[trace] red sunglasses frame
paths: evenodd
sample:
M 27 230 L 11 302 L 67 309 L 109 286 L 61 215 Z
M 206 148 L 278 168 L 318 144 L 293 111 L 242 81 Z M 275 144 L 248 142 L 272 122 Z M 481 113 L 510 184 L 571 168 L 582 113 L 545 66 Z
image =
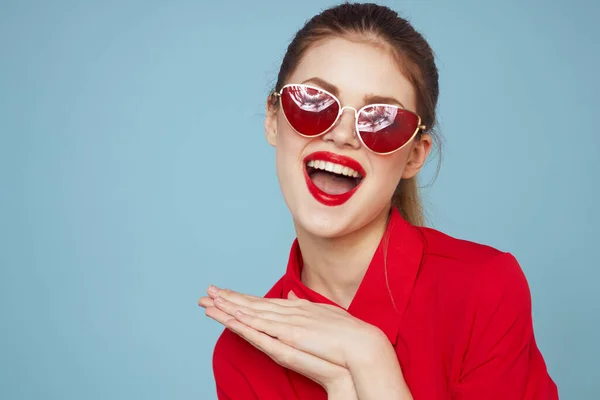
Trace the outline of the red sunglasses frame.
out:
M 273 92 L 271 95 L 279 98 L 280 107 L 287 122 L 294 131 L 301 136 L 307 138 L 315 138 L 323 135 L 335 127 L 340 119 L 345 109 L 350 109 L 354 111 L 355 115 L 355 129 L 354 133 L 359 139 L 362 145 L 374 154 L 383 155 L 392 154 L 400 150 L 413 140 L 419 131 L 420 129 L 423 133 L 426 129 L 426 126 L 421 124 L 422 120 L 420 116 L 416 113 L 395 105 L 385 104 L 369 104 L 364 106 L 357 110 L 353 107 L 347 106 L 342 107 L 341 102 L 336 96 L 326 90 L 315 86 L 304 84 L 286 84 L 281 88 L 279 92 Z M 360 133 L 358 126 L 358 116 L 365 108 L 379 106 L 392 107 L 412 114 L 416 116 L 418 120 L 417 127 L 409 139 L 401 146 L 389 152 L 377 152 L 366 145 Z M 311 89 L 328 95 L 338 104 L 339 110 L 336 119 L 332 122 L 331 126 L 322 132 L 315 135 L 306 135 L 300 132 L 292 125 L 288 119 L 282 104 L 282 92 L 289 87 L 301 87 Z

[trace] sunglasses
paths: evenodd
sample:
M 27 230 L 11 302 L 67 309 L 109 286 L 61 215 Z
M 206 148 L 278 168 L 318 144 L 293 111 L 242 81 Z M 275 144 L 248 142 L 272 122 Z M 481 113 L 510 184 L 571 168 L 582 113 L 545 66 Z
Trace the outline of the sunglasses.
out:
M 304 137 L 316 137 L 324 134 L 335 126 L 345 109 L 355 110 L 355 126 L 358 137 L 363 145 L 374 153 L 384 155 L 393 153 L 399 150 L 412 140 L 417 134 L 419 130 L 425 130 L 426 126 L 421 124 L 421 119 L 417 114 L 397 106 L 382 104 L 374 104 L 366 105 L 358 110 L 348 106 L 342 107 L 340 101 L 332 94 L 322 89 L 304 84 L 287 84 L 280 91 L 272 94 L 279 98 L 281 107 L 286 120 L 297 133 Z

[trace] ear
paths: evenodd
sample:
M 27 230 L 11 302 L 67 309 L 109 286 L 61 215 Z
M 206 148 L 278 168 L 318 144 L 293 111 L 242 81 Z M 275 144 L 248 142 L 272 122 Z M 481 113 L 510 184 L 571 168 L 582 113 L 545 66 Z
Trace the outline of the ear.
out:
M 274 147 L 276 146 L 277 136 L 277 112 L 276 99 L 273 95 L 269 95 L 266 102 L 266 115 L 264 123 L 265 132 L 266 138 L 269 144 Z
M 408 179 L 412 178 L 418 174 L 431 150 L 432 144 L 432 139 L 429 134 L 423 133 L 420 138 L 419 141 L 414 144 L 410 152 L 406 166 L 402 175 L 402 179 Z

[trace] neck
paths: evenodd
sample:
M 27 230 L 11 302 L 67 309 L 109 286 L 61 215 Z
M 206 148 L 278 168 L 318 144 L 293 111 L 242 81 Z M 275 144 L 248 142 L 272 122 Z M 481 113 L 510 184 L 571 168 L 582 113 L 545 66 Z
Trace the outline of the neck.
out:
M 296 224 L 296 228 L 299 246 L 302 254 L 303 264 L 301 279 L 306 286 L 326 297 L 343 307 L 347 309 L 357 291 L 385 231 L 390 208 L 386 208 L 371 222 L 363 227 L 347 235 L 334 238 L 324 238 L 313 235 L 303 230 Z

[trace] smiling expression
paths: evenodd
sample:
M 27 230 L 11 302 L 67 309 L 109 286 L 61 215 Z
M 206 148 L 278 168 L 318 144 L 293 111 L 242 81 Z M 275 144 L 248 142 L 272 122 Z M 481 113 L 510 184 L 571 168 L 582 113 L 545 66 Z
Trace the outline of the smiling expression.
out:
M 278 177 L 284 198 L 291 212 L 297 227 L 318 236 L 327 237 L 336 237 L 351 233 L 370 223 L 389 210 L 392 196 L 401 178 L 410 178 L 417 173 L 429 150 L 427 134 L 422 136 L 426 142 L 424 147 L 421 140 L 414 140 L 396 152 L 385 155 L 375 154 L 367 149 L 356 134 L 355 113 L 348 109 L 343 110 L 335 126 L 319 137 L 305 137 L 300 135 L 290 126 L 279 106 L 274 110 L 268 110 L 265 126 L 268 141 L 276 147 L 276 163 Z M 416 112 L 416 98 L 413 86 L 401 71 L 392 53 L 381 46 L 339 38 L 330 38 L 308 49 L 285 83 L 303 83 L 326 90 L 338 98 L 344 107 L 350 107 L 357 110 L 366 105 L 374 103 L 396 105 L 411 111 Z

